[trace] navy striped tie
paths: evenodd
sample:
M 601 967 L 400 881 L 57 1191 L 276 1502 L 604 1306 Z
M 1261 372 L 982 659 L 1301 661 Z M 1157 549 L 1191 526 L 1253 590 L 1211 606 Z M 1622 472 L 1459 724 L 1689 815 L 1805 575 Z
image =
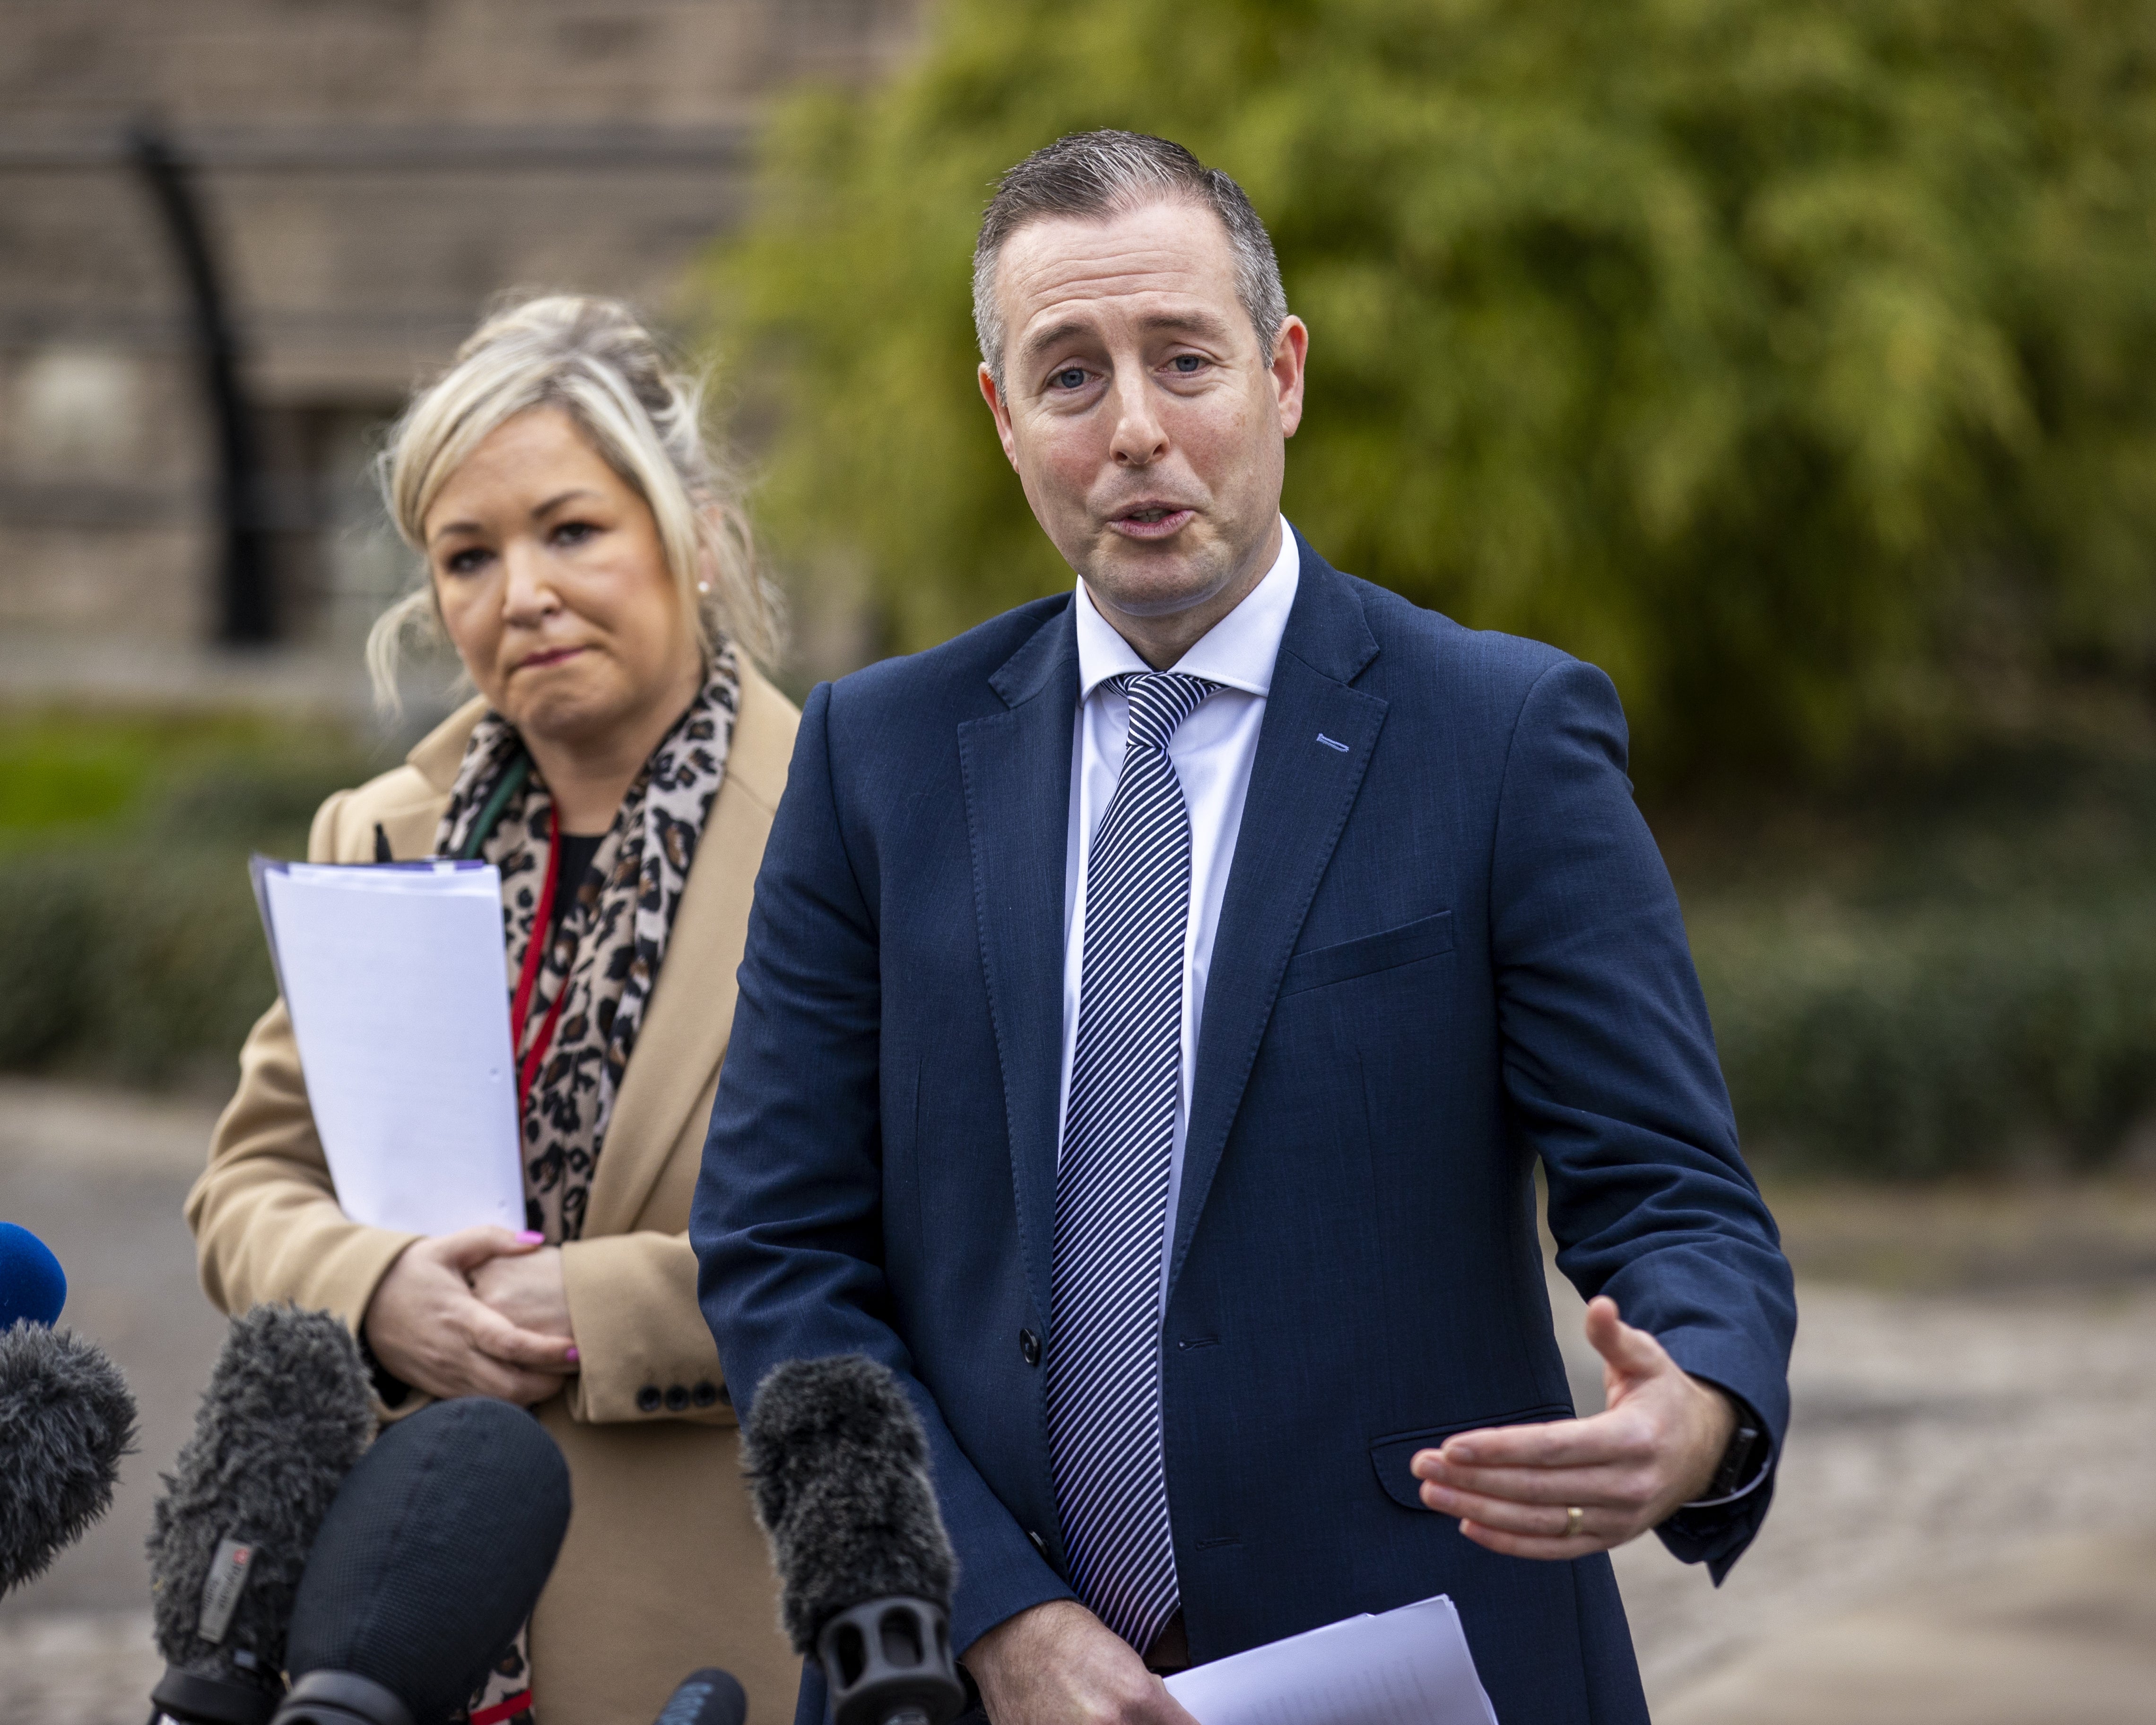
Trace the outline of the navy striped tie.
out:
M 1109 1627 L 1142 1652 L 1151 1646 L 1179 1603 L 1163 1455 L 1159 1348 L 1164 1223 L 1180 1087 L 1184 954 L 1190 897 L 1191 844 L 1187 807 L 1166 744 L 1214 685 L 1187 674 L 1137 673 L 1116 679 L 1130 702 L 1127 740 L 1119 779 L 1093 843 L 1086 875 L 1080 1007 L 1058 1174 L 1047 1405 L 1055 1487 L 1074 1588 Z

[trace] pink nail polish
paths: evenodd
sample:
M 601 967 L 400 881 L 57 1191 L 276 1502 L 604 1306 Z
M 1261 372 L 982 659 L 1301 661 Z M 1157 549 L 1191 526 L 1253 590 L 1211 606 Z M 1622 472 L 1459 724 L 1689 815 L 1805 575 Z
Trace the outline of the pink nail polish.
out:
M 572 1346 L 566 1350 L 566 1358 L 570 1362 L 574 1363 L 580 1361 L 580 1353 L 577 1348 Z
M 518 1238 L 521 1243 L 535 1245 L 543 1243 L 544 1236 L 542 1233 L 529 1230 L 520 1232 Z

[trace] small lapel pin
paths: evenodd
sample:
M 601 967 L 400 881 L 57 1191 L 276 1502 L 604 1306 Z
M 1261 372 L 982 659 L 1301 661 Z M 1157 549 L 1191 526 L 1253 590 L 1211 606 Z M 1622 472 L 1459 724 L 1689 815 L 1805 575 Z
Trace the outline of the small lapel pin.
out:
M 1322 732 L 1317 734 L 1316 740 L 1319 743 L 1334 750 L 1342 752 L 1350 752 L 1350 747 L 1348 743 L 1333 739 Z

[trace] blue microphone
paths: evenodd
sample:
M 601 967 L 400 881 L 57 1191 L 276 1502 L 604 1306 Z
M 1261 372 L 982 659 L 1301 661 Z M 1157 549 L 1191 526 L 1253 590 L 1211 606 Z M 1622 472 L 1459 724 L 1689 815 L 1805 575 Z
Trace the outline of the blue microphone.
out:
M 66 1279 L 53 1253 L 31 1233 L 16 1225 L 0 1222 L 0 1594 L 35 1577 L 109 1509 L 122 1456 L 131 1452 L 136 1434 L 136 1405 L 117 1368 L 96 1345 L 51 1327 L 65 1304 Z
M 56 1257 L 33 1233 L 14 1224 L 0 1222 L 0 1332 L 23 1321 L 48 1327 L 58 1320 L 66 1298 L 66 1278 Z

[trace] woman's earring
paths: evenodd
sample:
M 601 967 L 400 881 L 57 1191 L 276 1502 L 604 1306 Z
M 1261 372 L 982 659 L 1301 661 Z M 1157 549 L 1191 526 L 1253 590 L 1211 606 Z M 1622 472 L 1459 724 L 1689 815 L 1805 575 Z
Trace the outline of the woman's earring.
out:
M 700 581 L 697 584 L 697 590 L 700 593 L 707 594 L 711 591 L 709 581 Z

